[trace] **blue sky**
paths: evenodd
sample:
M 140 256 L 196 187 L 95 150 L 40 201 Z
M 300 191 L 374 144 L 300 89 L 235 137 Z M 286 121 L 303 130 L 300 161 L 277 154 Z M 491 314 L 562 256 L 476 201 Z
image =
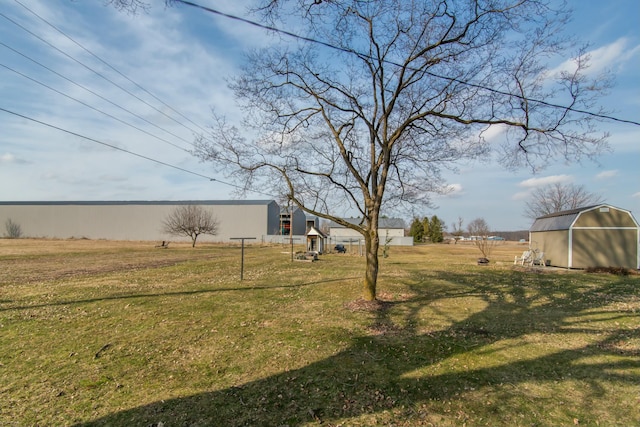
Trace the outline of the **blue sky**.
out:
M 102 1 L 40 0 L 18 0 L 38 17 L 14 0 L 0 1 L 0 107 L 22 116 L 0 111 L 0 201 L 143 200 L 231 199 L 233 187 L 209 179 L 226 180 L 208 164 L 203 164 L 188 153 L 194 133 L 201 132 L 210 122 L 211 107 L 231 117 L 239 113 L 224 79 L 238 70 L 242 51 L 265 43 L 268 39 L 261 29 L 183 6 L 166 8 L 161 0 L 153 0 L 149 13 L 131 16 L 104 5 Z M 459 172 L 445 175 L 454 192 L 434 199 L 437 209 L 426 211 L 422 215 L 438 215 L 448 226 L 461 216 L 466 222 L 482 216 L 494 230 L 527 229 L 531 222 L 522 215 L 528 194 L 538 186 L 555 182 L 574 183 L 603 196 L 607 203 L 630 211 L 640 220 L 640 126 L 609 121 L 601 123 L 601 130 L 610 132 L 611 153 L 603 154 L 596 163 L 566 164 L 558 159 L 550 161 L 547 168 L 534 175 L 528 170 L 508 171 L 493 161 L 459 165 Z M 567 33 L 591 44 L 592 72 L 609 68 L 616 77 L 616 87 L 601 101 L 618 118 L 640 121 L 640 2 L 636 0 L 601 1 L 575 0 L 568 2 L 575 12 Z M 250 0 L 203 0 L 199 3 L 236 15 L 243 15 Z M 96 58 L 39 18 L 46 20 L 102 60 Z M 146 158 L 116 150 L 98 142 L 114 146 Z M 147 160 L 152 159 L 184 169 L 180 170 Z M 250 199 L 267 198 L 260 194 L 249 194 Z M 562 60 L 552 66 L 562 67 Z

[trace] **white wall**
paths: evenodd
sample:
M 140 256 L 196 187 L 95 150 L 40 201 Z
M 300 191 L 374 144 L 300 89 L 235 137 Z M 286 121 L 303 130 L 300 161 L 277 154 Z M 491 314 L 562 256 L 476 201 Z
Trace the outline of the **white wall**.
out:
M 363 236 L 356 231 L 352 229 L 344 227 L 337 227 L 335 228 L 330 228 L 329 233 L 331 237 L 341 238 L 343 237 L 348 238 L 346 237 L 360 238 Z M 381 240 L 385 239 L 387 235 L 390 237 L 404 237 L 404 229 L 385 229 L 381 228 L 379 231 L 379 236 Z
M 166 234 L 162 231 L 164 219 L 175 209 L 178 204 L 158 204 L 129 202 L 125 204 L 0 204 L 0 235 L 5 235 L 4 224 L 8 218 L 20 225 L 24 237 L 109 239 L 109 240 L 190 241 L 189 237 L 180 237 Z M 270 227 L 274 220 L 277 228 L 279 208 L 275 202 L 269 203 L 264 202 L 256 204 L 203 204 L 199 206 L 213 213 L 220 223 L 219 232 L 216 236 L 202 235 L 197 240 L 204 241 L 226 242 L 233 237 L 260 237 L 271 232 Z

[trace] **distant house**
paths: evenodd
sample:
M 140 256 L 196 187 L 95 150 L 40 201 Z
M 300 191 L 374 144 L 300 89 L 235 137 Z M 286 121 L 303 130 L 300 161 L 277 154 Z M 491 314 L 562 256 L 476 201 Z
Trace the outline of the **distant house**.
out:
M 197 205 L 212 213 L 219 220 L 219 231 L 216 236 L 202 235 L 198 241 L 228 242 L 232 237 L 253 237 L 260 239 L 266 235 L 277 235 L 281 227 L 280 206 L 273 200 L 190 200 L 185 201 L 107 201 L 33 202 L 0 202 L 0 226 L 9 219 L 20 225 L 24 237 L 75 238 L 118 240 L 176 241 L 189 240 L 186 236 L 182 238 L 164 233 L 163 222 L 176 207 L 183 205 Z M 303 213 L 299 221 L 294 212 L 294 231 L 298 222 L 299 233 L 303 235 L 305 225 Z
M 297 207 L 281 207 L 280 214 L 280 221 L 279 230 L 275 230 L 268 234 L 275 234 L 283 236 L 298 235 L 304 235 L 307 227 L 307 218 L 304 212 Z
M 405 221 L 399 218 L 380 218 L 378 231 L 381 245 L 384 245 L 388 239 L 390 245 L 394 245 L 413 246 L 413 237 L 404 237 L 405 229 Z M 329 235 L 333 243 L 342 243 L 355 242 L 363 239 L 362 235 L 356 231 L 332 221 L 329 224 Z M 344 220 L 353 224 L 359 224 L 362 220 L 358 218 L 350 218 Z
M 632 269 L 640 269 L 640 227 L 631 212 L 604 204 L 559 212 L 537 218 L 529 230 L 531 248 L 544 252 L 544 259 L 552 266 L 571 268 L 610 267 L 620 267 Z

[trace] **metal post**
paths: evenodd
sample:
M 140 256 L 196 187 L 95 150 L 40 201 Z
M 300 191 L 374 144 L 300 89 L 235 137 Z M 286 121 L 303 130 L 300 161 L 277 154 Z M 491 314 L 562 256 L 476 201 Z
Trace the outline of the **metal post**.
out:
M 254 240 L 257 238 L 253 237 L 240 237 L 238 238 L 232 238 L 229 240 L 241 240 L 241 264 L 240 277 L 240 281 L 244 280 L 243 279 L 244 261 L 244 244 L 245 240 Z
M 293 205 L 292 207 L 290 200 L 289 203 L 289 221 L 290 227 L 289 234 L 290 238 L 291 254 L 291 261 L 292 263 L 294 258 L 293 249 L 294 248 L 293 241 Z

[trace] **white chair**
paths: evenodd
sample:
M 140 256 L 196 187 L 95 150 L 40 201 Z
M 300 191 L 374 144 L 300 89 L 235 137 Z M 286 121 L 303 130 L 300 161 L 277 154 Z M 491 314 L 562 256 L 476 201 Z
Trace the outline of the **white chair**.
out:
M 544 252 L 536 252 L 532 260 L 531 259 L 531 263 L 532 267 L 534 265 L 546 266 L 546 263 L 544 257 Z
M 519 264 L 523 265 L 526 263 L 530 263 L 532 258 L 532 253 L 531 249 L 523 252 L 522 256 L 518 257 L 519 256 L 515 256 L 514 261 L 514 265 Z

